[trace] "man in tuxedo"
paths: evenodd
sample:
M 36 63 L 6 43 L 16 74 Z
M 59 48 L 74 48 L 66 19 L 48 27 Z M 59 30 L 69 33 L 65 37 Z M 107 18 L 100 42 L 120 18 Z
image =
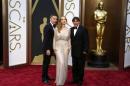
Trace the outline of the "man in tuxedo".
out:
M 83 78 L 84 74 L 85 62 L 85 57 L 88 51 L 88 45 L 89 47 L 88 42 L 88 35 L 87 31 L 84 27 L 80 25 L 80 19 L 78 17 L 74 17 L 72 20 L 72 21 L 74 25 L 75 26 L 71 28 L 71 44 L 72 48 L 71 52 L 72 58 L 72 71 L 73 79 L 72 83 L 78 84 L 78 86 L 82 86 Z
M 43 55 L 44 57 L 42 69 L 42 81 L 47 84 L 48 84 L 48 83 L 50 79 L 50 77 L 48 75 L 48 69 L 50 62 L 51 57 L 53 54 L 53 43 L 54 29 L 57 22 L 57 16 L 55 15 L 51 15 L 50 18 L 50 23 L 46 25 L 43 31 L 44 31 L 43 34 L 44 32 L 43 46 Z

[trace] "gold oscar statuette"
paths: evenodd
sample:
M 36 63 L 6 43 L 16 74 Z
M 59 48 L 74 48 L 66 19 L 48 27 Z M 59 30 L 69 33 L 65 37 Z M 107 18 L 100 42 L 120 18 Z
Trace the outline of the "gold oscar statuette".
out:
M 97 46 L 95 51 L 97 55 L 103 55 L 106 51 L 102 49 L 103 36 L 105 28 L 105 23 L 107 19 L 107 11 L 104 10 L 104 4 L 101 0 L 98 4 L 97 8 L 94 12 L 94 18 L 96 22 L 97 38 L 96 36 L 96 46 Z

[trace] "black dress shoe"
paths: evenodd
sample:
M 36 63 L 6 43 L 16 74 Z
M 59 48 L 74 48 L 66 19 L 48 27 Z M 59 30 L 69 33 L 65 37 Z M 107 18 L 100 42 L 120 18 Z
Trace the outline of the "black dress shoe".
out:
M 79 82 L 73 80 L 73 81 L 68 82 L 71 84 L 77 84 Z
M 82 82 L 80 82 L 79 81 L 78 86 L 82 86 Z
M 43 78 L 42 81 L 43 83 L 48 84 L 49 82 L 48 78 Z
M 48 84 L 50 82 L 47 80 L 43 80 L 44 85 L 45 84 Z

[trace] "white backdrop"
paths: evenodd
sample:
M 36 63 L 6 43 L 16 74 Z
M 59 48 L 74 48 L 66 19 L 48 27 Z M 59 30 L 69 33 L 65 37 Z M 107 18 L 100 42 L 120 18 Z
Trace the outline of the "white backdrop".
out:
M 125 46 L 125 54 L 124 67 L 130 66 L 130 0 L 128 2 L 127 10 L 127 14 L 126 27 L 126 33 Z
M 68 29 L 69 28 L 73 26 L 72 19 L 72 18 L 76 16 L 77 17 L 79 17 L 80 13 L 80 0 L 64 0 L 64 14 L 62 15 L 66 16 L 68 24 L 67 25 Z M 68 65 L 72 65 L 72 63 L 71 52 L 70 52 L 68 61 Z
M 27 21 L 27 0 L 8 0 L 8 42 L 9 50 L 8 48 L 9 52 L 8 50 L 9 54 L 9 66 L 15 66 L 13 65 L 23 64 L 27 62 L 26 59 L 27 61 L 27 23 L 26 25 Z

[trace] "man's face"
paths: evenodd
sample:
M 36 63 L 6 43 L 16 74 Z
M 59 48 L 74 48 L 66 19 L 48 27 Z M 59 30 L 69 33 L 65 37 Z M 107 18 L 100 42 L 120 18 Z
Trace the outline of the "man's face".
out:
M 56 24 L 57 22 L 57 16 L 52 16 L 50 19 L 50 20 L 52 24 Z
M 80 23 L 80 21 L 76 20 L 73 21 L 74 27 L 77 27 Z

